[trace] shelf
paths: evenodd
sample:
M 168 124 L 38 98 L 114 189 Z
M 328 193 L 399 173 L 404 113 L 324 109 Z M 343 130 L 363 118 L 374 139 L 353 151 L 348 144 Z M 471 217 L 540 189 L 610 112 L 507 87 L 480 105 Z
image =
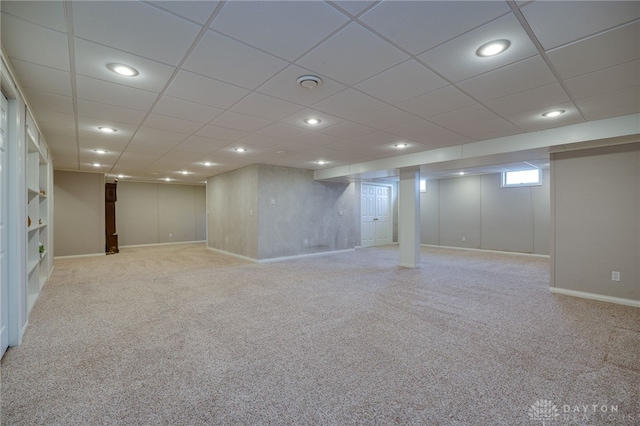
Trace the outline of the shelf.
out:
M 30 261 L 29 260 L 27 269 L 28 275 L 32 274 L 36 268 L 39 264 L 40 260 L 39 259 L 35 261 Z

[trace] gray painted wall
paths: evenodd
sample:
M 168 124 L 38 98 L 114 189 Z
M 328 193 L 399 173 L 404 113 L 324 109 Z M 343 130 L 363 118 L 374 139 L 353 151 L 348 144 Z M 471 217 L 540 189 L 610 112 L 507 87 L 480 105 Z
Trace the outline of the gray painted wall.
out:
M 355 185 L 314 181 L 312 171 L 299 169 L 258 164 L 209 178 L 207 186 L 208 196 L 207 200 L 209 233 L 208 247 L 225 251 L 258 260 L 353 248 L 355 244 L 355 224 L 354 217 Z
M 105 253 L 105 213 L 104 202 L 105 180 L 103 174 L 71 171 L 54 171 L 54 250 L 55 256 L 81 255 Z
M 542 178 L 543 184 L 539 186 L 510 188 L 501 188 L 501 174 L 496 174 L 450 178 L 427 181 L 427 193 L 421 193 L 421 243 L 435 245 L 542 254 L 549 254 L 550 219 L 549 170 L 543 170 Z
M 354 216 L 355 184 L 320 182 L 313 180 L 313 171 L 293 168 L 264 165 L 259 165 L 258 198 L 258 259 L 266 259 L 327 251 L 350 249 L 356 245 Z
M 553 181 L 552 196 L 553 247 L 552 264 L 552 286 L 560 288 L 640 301 L 640 143 L 623 145 L 552 154 L 551 164 Z M 610 279 L 613 270 L 620 272 L 621 282 L 614 282 Z
M 207 238 L 205 234 L 206 218 L 206 190 L 204 186 L 122 182 L 118 182 L 118 200 L 116 204 L 116 226 L 119 237 L 119 246 L 195 241 L 203 241 Z
M 258 259 L 258 174 L 259 168 L 257 164 L 212 177 L 207 179 L 207 199 L 208 247 L 225 251 L 254 259 Z

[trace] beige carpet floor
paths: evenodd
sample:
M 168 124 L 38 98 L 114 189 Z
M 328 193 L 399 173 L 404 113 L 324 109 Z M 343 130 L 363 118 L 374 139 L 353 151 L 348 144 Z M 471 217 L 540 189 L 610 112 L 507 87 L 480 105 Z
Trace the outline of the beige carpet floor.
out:
M 113 256 L 56 260 L 54 272 L 33 311 L 22 345 L 8 350 L 1 363 L 1 422 L 8 425 L 54 424 L 67 425 L 119 424 L 366 425 L 543 425 L 566 424 L 640 424 L 640 309 L 549 293 L 549 259 L 496 253 L 422 248 L 421 269 L 398 269 L 398 247 L 390 246 L 271 264 L 252 264 L 206 250 L 202 243 L 125 249 Z M 547 414 L 538 407 L 548 400 L 556 407 Z

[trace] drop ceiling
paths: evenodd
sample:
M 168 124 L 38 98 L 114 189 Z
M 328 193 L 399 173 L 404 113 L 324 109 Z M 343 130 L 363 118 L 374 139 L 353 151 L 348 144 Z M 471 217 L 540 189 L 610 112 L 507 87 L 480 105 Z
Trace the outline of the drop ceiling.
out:
M 200 183 L 208 177 L 259 162 L 314 170 L 381 159 L 640 112 L 640 2 L 472 1 L 333 1 L 224 1 L 2 1 L 1 42 L 53 155 L 55 169 L 99 172 L 138 181 L 158 181 L 167 178 L 179 183 Z M 499 38 L 511 41 L 510 49 L 494 57 L 478 57 L 475 52 L 480 45 Z M 110 72 L 107 64 L 123 63 L 138 69 L 138 77 L 125 77 Z M 295 83 L 303 75 L 319 76 L 322 84 L 310 90 Z M 540 114 L 557 108 L 566 112 L 553 120 Z M 99 125 L 118 129 L 114 134 L 101 134 Z M 314 127 L 303 122 L 312 116 L 322 121 Z

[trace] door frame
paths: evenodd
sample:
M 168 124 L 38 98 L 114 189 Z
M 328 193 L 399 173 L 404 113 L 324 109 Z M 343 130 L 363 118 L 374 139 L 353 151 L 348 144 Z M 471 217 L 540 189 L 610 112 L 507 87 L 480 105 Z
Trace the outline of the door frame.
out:
M 364 220 L 363 222 L 362 207 L 363 193 L 362 188 L 363 186 L 384 187 L 389 189 L 388 206 L 387 206 L 389 214 L 388 228 L 387 230 L 390 237 L 390 244 L 394 243 L 393 242 L 393 221 L 394 213 L 392 208 L 393 204 L 393 185 L 390 184 L 380 183 L 362 182 L 359 195 L 360 209 L 360 247 L 363 247 L 362 240 L 362 231 Z M 374 240 L 374 244 L 367 246 L 368 247 L 379 245 L 375 243 L 375 237 Z

